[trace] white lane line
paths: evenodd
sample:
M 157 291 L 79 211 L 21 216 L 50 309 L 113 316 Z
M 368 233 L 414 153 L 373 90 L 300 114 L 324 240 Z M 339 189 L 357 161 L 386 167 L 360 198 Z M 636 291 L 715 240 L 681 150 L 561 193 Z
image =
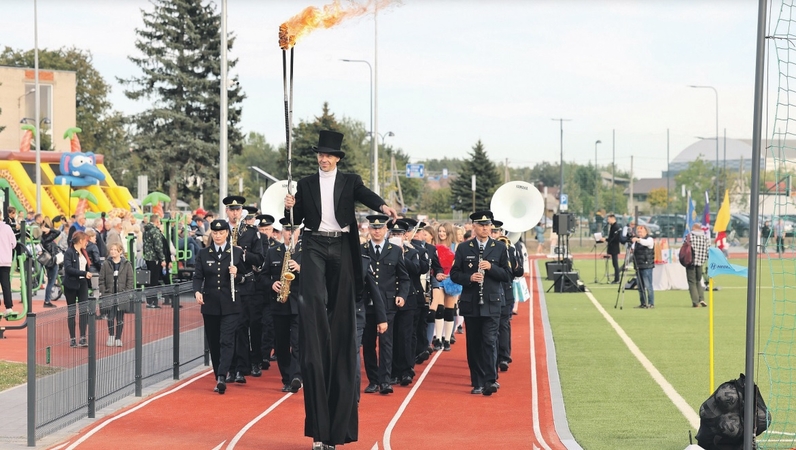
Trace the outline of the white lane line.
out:
M 443 352 L 441 351 L 436 351 L 434 357 L 429 362 L 426 368 L 416 382 L 388 425 L 383 436 L 383 446 L 384 450 L 392 450 L 390 442 L 392 430 L 397 423 L 404 411 L 435 363 L 439 358 Z
M 197 381 L 206 375 L 213 373 L 212 370 L 208 370 L 195 376 L 195 377 L 176 387 L 175 388 L 161 394 L 155 396 L 128 410 L 103 422 L 73 443 L 65 450 L 72 450 L 109 424 L 138 410 L 146 406 L 150 403 L 180 390 Z
M 379 450 L 378 443 L 377 441 L 371 449 L 372 450 Z
M 697 413 L 663 376 L 617 323 L 590 292 L 585 293 L 595 307 L 612 327 L 632 353 L 670 399 L 678 410 L 684 415 L 694 429 L 699 429 L 700 419 Z
M 532 419 L 534 434 L 537 441 L 545 450 L 552 450 L 546 442 L 541 432 L 539 415 L 538 386 L 536 356 L 535 330 L 534 323 L 534 311 L 535 303 L 540 297 L 534 298 L 532 293 L 532 297 L 529 302 L 529 309 L 528 313 L 530 326 L 529 330 L 530 340 L 531 387 L 532 389 Z M 538 264 L 535 269 L 538 270 Z
M 212 449 L 214 450 L 221 450 L 221 449 L 226 442 L 226 440 L 223 441 L 217 446 Z
M 235 436 L 227 447 L 227 450 L 232 450 L 245 433 L 255 424 L 271 412 L 282 403 L 293 395 L 292 391 L 291 393 L 288 393 L 279 400 L 273 404 L 266 410 L 251 421 L 240 430 Z
M 59 450 L 67 445 L 68 445 L 68 443 L 64 443 L 64 444 L 59 445 L 55 447 L 52 447 L 51 450 Z

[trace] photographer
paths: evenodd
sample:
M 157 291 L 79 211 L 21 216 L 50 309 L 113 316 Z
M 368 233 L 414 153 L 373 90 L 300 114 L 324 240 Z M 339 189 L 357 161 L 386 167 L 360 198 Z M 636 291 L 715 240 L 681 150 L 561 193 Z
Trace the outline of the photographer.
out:
M 636 227 L 636 236 L 631 236 L 629 242 L 633 242 L 631 248 L 633 252 L 635 267 L 636 267 L 638 288 L 640 297 L 640 305 L 636 307 L 641 309 L 654 308 L 653 272 L 654 264 L 654 239 L 648 236 L 648 231 L 645 225 L 640 225 Z

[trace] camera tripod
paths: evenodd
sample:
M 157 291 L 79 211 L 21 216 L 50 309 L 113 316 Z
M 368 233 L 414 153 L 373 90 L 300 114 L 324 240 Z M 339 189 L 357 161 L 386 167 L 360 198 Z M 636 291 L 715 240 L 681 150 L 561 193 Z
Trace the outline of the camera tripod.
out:
M 625 291 L 626 290 L 624 280 L 625 273 L 627 269 L 628 264 L 632 258 L 634 268 L 637 268 L 634 251 L 632 247 L 628 245 L 626 251 L 623 265 L 620 272 L 619 285 L 618 287 L 616 301 L 614 307 L 616 309 L 618 305 L 620 310 L 623 310 Z M 647 295 L 643 285 L 643 280 L 638 271 L 638 269 L 634 269 L 635 274 L 635 278 L 637 281 L 639 290 L 643 296 Z M 620 302 L 620 296 L 621 298 L 621 305 Z

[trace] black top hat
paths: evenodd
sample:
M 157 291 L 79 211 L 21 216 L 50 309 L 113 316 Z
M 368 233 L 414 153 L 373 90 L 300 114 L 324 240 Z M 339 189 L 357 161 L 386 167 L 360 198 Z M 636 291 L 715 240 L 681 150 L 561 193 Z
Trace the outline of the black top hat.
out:
M 273 224 L 275 220 L 273 216 L 266 214 L 262 215 L 258 215 L 254 218 L 258 221 L 257 226 L 260 227 L 269 226 Z
M 249 218 L 249 216 L 254 216 L 256 215 L 258 210 L 256 207 L 252 206 L 243 206 L 243 209 L 247 211 L 247 218 Z
M 366 217 L 369 222 L 371 228 L 381 228 L 387 224 L 389 217 L 385 215 L 369 215 Z
M 388 227 L 390 232 L 396 234 L 405 233 L 409 228 L 409 224 L 402 219 L 397 220 L 388 222 Z
M 245 202 L 245 197 L 241 196 L 228 196 L 223 199 L 222 203 L 228 208 L 232 210 L 240 209 L 244 206 Z
M 318 145 L 313 147 L 313 150 L 317 153 L 327 153 L 343 159 L 346 153 L 341 150 L 341 146 L 344 135 L 342 133 L 326 130 L 321 130 L 319 133 L 319 138 Z
M 492 222 L 493 227 L 492 231 L 499 231 L 502 229 L 503 223 L 502 221 L 497 220 L 493 219 Z
M 284 230 L 290 230 L 298 228 L 298 224 L 290 224 L 290 220 L 287 218 L 282 217 L 279 221 L 279 222 L 282 226 L 283 231 Z
M 476 211 L 468 217 L 475 223 L 484 225 L 491 224 L 494 218 L 492 212 L 488 210 L 481 211 Z
M 229 231 L 229 225 L 227 221 L 222 219 L 216 219 L 211 222 L 210 229 L 213 231 L 222 231 L 224 230 Z
M 419 222 L 419 225 L 417 220 L 410 218 L 402 218 L 401 221 L 405 222 L 408 226 L 409 229 L 414 229 L 416 226 L 419 230 L 419 228 L 423 228 L 427 226 L 428 225 L 424 222 Z

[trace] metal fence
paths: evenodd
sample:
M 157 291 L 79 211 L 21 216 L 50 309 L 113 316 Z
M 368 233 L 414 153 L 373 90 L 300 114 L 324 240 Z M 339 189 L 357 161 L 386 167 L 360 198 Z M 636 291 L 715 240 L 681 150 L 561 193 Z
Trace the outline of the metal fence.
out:
M 27 434 L 29 446 L 34 446 L 36 440 L 61 429 L 81 419 L 95 417 L 96 411 L 130 395 L 141 396 L 143 388 L 171 378 L 178 381 L 181 370 L 189 370 L 209 362 L 205 344 L 200 306 L 193 299 L 191 282 L 149 288 L 89 300 L 82 308 L 72 308 L 75 319 L 75 334 L 78 346 L 71 347 L 67 323 L 71 308 L 60 308 L 28 315 L 28 337 L 27 344 L 28 376 L 27 393 L 28 423 Z M 104 315 L 117 319 L 115 312 L 121 306 L 128 306 L 132 313 L 122 314 L 123 331 L 109 342 L 109 325 Z M 84 325 L 87 346 L 80 346 L 80 331 Z M 157 304 L 160 308 L 146 308 L 147 303 Z

